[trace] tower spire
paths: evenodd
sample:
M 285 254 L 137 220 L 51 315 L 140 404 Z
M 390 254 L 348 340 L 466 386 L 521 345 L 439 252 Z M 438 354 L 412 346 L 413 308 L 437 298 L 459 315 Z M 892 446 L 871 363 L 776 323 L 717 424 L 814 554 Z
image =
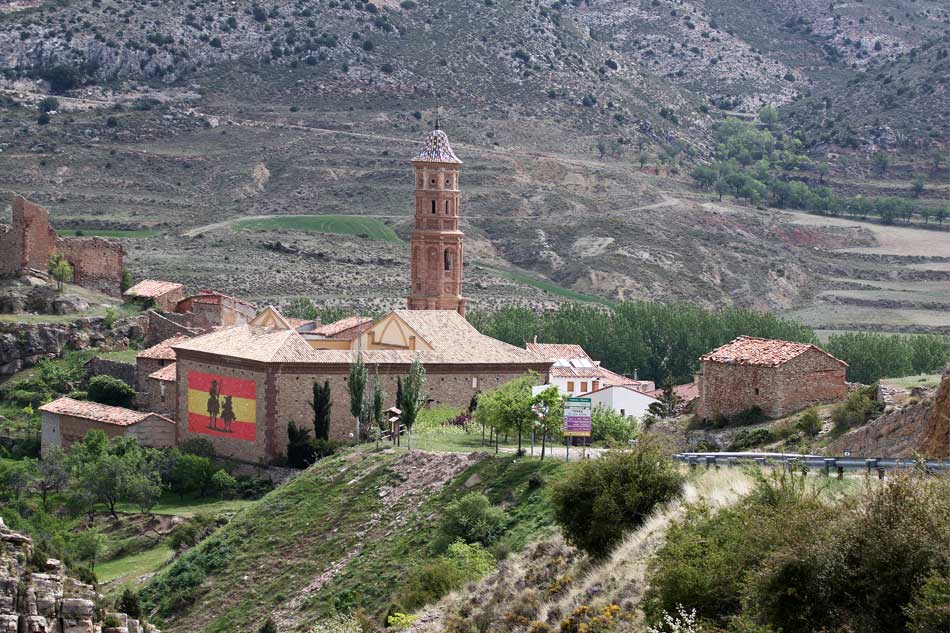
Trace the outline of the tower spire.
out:
M 463 259 L 463 234 L 460 230 L 460 193 L 458 181 L 462 161 L 455 155 L 444 132 L 438 129 L 438 118 L 435 128 L 427 137 L 420 152 L 412 161 L 415 172 L 416 190 L 415 226 L 411 236 L 411 267 L 410 292 L 407 303 L 409 309 L 453 310 L 464 316 L 466 301 L 461 295 Z

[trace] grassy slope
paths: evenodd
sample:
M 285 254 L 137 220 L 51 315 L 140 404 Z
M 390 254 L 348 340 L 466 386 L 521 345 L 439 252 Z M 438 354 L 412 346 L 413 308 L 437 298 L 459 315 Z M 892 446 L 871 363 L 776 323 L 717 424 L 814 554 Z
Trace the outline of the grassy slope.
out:
M 392 242 L 398 242 L 402 241 L 391 228 L 377 219 L 351 216 L 325 215 L 309 215 L 305 216 L 282 216 L 263 219 L 255 219 L 241 220 L 234 223 L 233 227 L 238 230 L 262 231 L 281 230 L 304 231 L 341 234 L 359 236 L 365 236 L 373 240 Z
M 506 504 L 512 522 L 506 537 L 515 549 L 544 532 L 553 521 L 540 489 L 528 489 L 528 479 L 540 470 L 546 478 L 556 477 L 562 465 L 554 461 L 517 460 L 511 457 L 488 458 L 468 466 L 444 488 L 425 485 L 400 497 L 399 491 L 430 476 L 434 465 L 443 464 L 446 457 L 416 452 L 412 454 L 349 452 L 322 462 L 264 498 L 262 502 L 238 514 L 234 520 L 173 565 L 170 574 L 180 570 L 196 557 L 218 551 L 217 561 L 197 592 L 194 604 L 168 618 L 163 631 L 255 631 L 265 613 L 275 613 L 283 623 L 299 628 L 337 610 L 345 612 L 360 608 L 381 617 L 410 570 L 432 555 L 428 546 L 434 536 L 440 509 L 452 498 L 466 490 L 483 490 L 493 502 Z M 325 584 L 315 581 L 324 574 Z M 335 575 L 326 573 L 337 567 Z

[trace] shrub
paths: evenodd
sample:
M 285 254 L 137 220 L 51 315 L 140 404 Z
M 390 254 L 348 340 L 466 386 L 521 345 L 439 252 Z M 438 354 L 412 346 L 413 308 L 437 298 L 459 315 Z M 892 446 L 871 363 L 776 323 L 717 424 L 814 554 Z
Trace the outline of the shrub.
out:
M 864 424 L 873 417 L 880 413 L 883 408 L 882 404 L 872 400 L 867 389 L 862 389 L 851 392 L 846 401 L 835 406 L 832 411 L 831 416 L 835 433 L 842 433 L 850 429 Z
M 772 442 L 775 439 L 773 434 L 769 429 L 763 428 L 755 429 L 740 429 L 727 449 L 731 451 L 743 451 L 753 447 Z
M 212 458 L 216 455 L 213 443 L 205 438 L 192 438 L 182 442 L 179 446 L 179 450 L 184 454 L 196 455 L 201 457 Z
M 88 395 L 90 400 L 103 404 L 122 407 L 131 407 L 134 401 L 135 395 L 135 390 L 129 385 L 123 381 L 108 375 L 99 375 L 94 377 L 89 381 L 88 388 Z
M 261 626 L 258 630 L 258 633 L 277 633 L 277 628 L 275 623 L 273 619 L 269 617 Z
M 465 579 L 461 570 L 451 561 L 444 558 L 439 558 L 418 568 L 411 573 L 406 585 L 401 592 L 399 598 L 399 605 L 407 611 L 414 611 L 427 604 L 433 603 L 449 592 L 461 587 Z
M 796 423 L 796 428 L 801 431 L 807 436 L 814 437 L 821 431 L 821 423 L 817 412 L 813 407 L 804 412 Z
M 123 591 L 120 597 L 116 603 L 116 610 L 129 616 L 130 618 L 138 620 L 142 618 L 142 612 L 141 605 L 138 593 L 133 589 L 127 586 Z
M 54 97 L 46 97 L 40 102 L 39 106 L 40 112 L 50 112 L 58 110 L 60 105 L 58 100 Z
M 471 492 L 450 503 L 445 509 L 439 527 L 442 544 L 452 543 L 459 539 L 467 543 L 479 543 L 486 546 L 491 544 L 500 537 L 504 530 L 507 519 L 505 512 L 500 508 L 493 506 L 486 496 L 477 492 Z
M 599 405 L 592 412 L 592 441 L 597 442 L 604 442 L 616 444 L 626 444 L 628 440 L 633 439 L 636 433 L 636 422 L 634 418 L 624 416 L 609 408 Z
M 105 628 L 114 628 L 121 627 L 122 624 L 117 615 L 113 614 L 108 614 L 103 618 L 102 625 Z
M 674 463 L 653 443 L 643 442 L 632 450 L 611 452 L 602 458 L 574 464 L 563 479 L 554 486 L 552 497 L 556 518 L 569 542 L 579 547 L 595 558 L 604 558 L 623 538 L 626 531 L 638 528 L 657 505 L 672 500 L 680 494 L 684 480 Z
M 48 113 L 42 111 L 37 118 L 37 124 L 42 125 L 47 125 L 51 119 Z
M 916 592 L 912 601 L 905 609 L 908 619 L 907 633 L 926 633 L 936 631 L 950 631 L 950 576 L 946 573 L 933 572 Z

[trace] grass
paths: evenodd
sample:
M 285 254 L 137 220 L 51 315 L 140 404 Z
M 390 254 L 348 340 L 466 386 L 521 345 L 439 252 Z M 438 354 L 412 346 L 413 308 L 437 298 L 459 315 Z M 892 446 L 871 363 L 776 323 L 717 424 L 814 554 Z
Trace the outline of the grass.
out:
M 200 498 L 187 496 L 183 499 L 167 491 L 162 496 L 159 502 L 152 510 L 152 514 L 188 517 L 192 517 L 199 513 L 212 515 L 219 514 L 232 514 L 254 505 L 258 500 L 236 499 L 223 500 L 212 497 Z M 118 508 L 120 512 L 137 513 L 139 509 L 130 504 L 121 504 Z
M 96 565 L 95 572 L 100 583 L 121 582 L 125 580 L 130 580 L 155 571 L 163 565 L 174 556 L 174 550 L 166 545 L 162 544 L 151 549 Z
M 544 291 L 550 294 L 580 302 L 601 304 L 613 308 L 614 303 L 606 299 L 578 292 L 558 285 L 551 281 L 534 277 L 523 273 L 481 266 L 486 270 L 497 276 Z
M 515 550 L 551 527 L 553 521 L 544 482 L 557 478 L 563 462 L 519 459 L 509 455 L 474 462 L 445 486 L 425 484 L 433 469 L 444 468 L 448 457 L 414 452 L 412 459 L 403 452 L 357 449 L 344 452 L 319 463 L 242 512 L 153 580 L 150 586 L 160 599 L 170 591 L 165 578 L 180 578 L 199 565 L 201 584 L 186 591 L 197 598 L 192 606 L 166 606 L 163 630 L 214 633 L 239 630 L 256 630 L 264 614 L 284 610 L 300 622 L 315 622 L 336 612 L 349 612 L 359 607 L 380 620 L 411 570 L 438 555 L 431 548 L 437 532 L 439 514 L 449 501 L 470 491 L 482 491 L 496 504 L 504 504 L 510 520 L 505 539 Z M 399 466 L 407 459 L 418 460 L 408 472 Z M 314 580 L 326 574 L 323 584 L 314 585 Z
M 917 375 L 907 376 L 899 378 L 886 378 L 879 381 L 892 385 L 904 388 L 910 388 L 918 386 L 922 386 L 933 387 L 938 385 L 942 378 L 940 374 L 919 374 Z
M 147 238 L 157 236 L 161 234 L 159 231 L 150 229 L 134 230 L 120 230 L 98 229 L 89 228 L 87 229 L 57 229 L 57 234 L 62 237 L 93 236 L 119 238 Z
M 253 231 L 257 232 L 283 230 L 325 233 L 351 235 L 376 241 L 395 242 L 402 242 L 393 230 L 378 219 L 356 216 L 320 215 L 302 215 L 300 216 L 278 216 L 258 219 L 238 220 L 232 224 L 233 229 L 241 231 Z

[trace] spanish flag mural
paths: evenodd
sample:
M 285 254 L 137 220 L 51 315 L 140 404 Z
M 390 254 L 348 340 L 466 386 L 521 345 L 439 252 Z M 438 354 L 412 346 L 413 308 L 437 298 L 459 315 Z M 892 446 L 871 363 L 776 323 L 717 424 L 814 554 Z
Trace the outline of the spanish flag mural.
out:
M 254 381 L 225 377 L 198 372 L 188 372 L 188 428 L 190 432 L 251 441 L 256 440 L 256 385 Z

